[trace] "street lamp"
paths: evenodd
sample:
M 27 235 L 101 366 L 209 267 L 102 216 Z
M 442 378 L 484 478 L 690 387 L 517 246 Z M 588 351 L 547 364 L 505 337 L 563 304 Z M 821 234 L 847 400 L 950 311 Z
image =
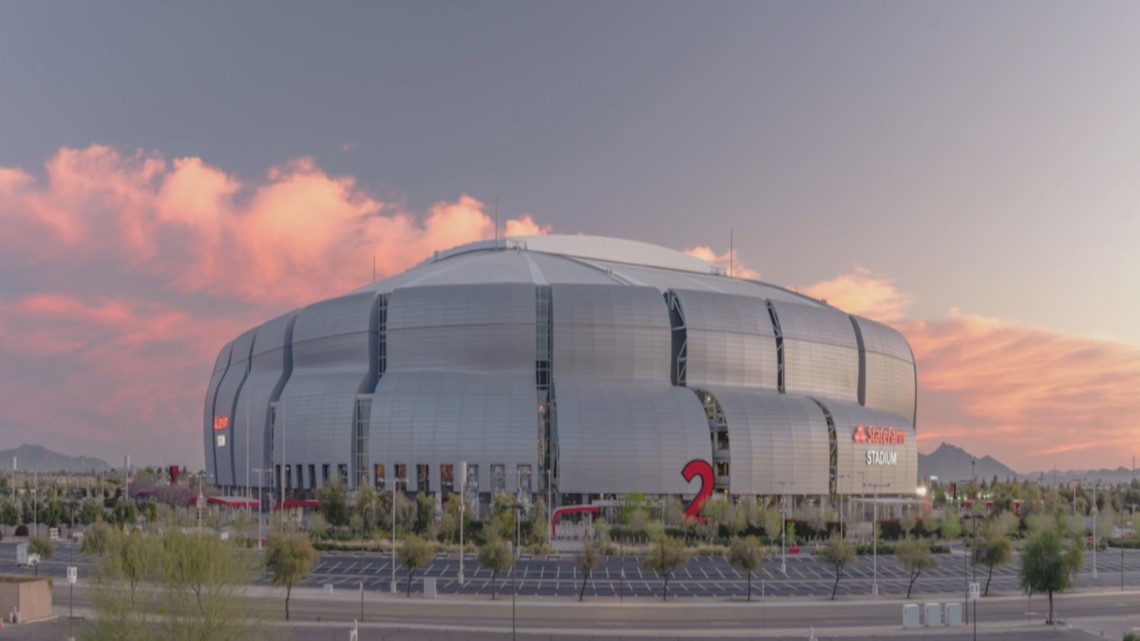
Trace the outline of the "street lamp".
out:
M 1093 578 L 1098 579 L 1097 562 L 1097 550 L 1098 544 L 1097 529 L 1098 513 L 1096 497 L 1096 493 L 1100 483 L 1099 479 L 1093 484 L 1093 499 L 1091 511 L 1093 524 L 1093 552 L 1092 556 L 1093 566 Z
M 397 487 L 400 482 L 407 483 L 407 478 L 394 477 L 392 488 L 392 500 L 390 512 L 390 517 L 392 522 L 391 555 L 391 575 L 390 590 L 394 595 L 397 591 L 396 570 L 396 524 L 397 516 L 396 511 Z
M 257 473 L 258 477 L 259 487 L 258 514 L 258 550 L 263 549 L 262 524 L 263 519 L 262 508 L 262 493 L 264 486 L 262 480 L 265 473 L 273 474 L 272 468 L 255 468 L 253 471 Z M 270 499 L 272 502 L 272 490 L 270 493 Z
M 781 495 L 781 573 L 786 576 L 787 572 L 786 567 L 786 537 L 787 495 L 784 491 Z M 795 481 L 781 481 L 776 483 L 780 488 L 791 487 L 795 487 Z
M 523 505 L 517 501 L 508 507 L 518 512 L 515 519 L 516 523 L 515 531 L 515 545 L 512 554 L 511 579 L 512 583 L 512 641 L 516 640 L 516 598 L 517 592 L 516 569 L 516 562 L 518 558 L 520 550 L 520 525 L 523 513 L 525 509 Z
M 465 552 L 464 538 L 465 501 L 467 470 L 467 463 L 464 461 L 459 463 L 459 509 L 459 543 L 460 547 L 459 554 L 458 583 L 462 589 L 465 580 L 464 573 L 464 550 Z
M 878 596 L 877 571 L 877 509 L 878 503 L 877 494 L 880 487 L 888 488 L 892 487 L 890 483 L 873 483 L 868 485 L 873 488 L 873 507 L 872 520 L 873 542 L 873 577 L 872 594 Z

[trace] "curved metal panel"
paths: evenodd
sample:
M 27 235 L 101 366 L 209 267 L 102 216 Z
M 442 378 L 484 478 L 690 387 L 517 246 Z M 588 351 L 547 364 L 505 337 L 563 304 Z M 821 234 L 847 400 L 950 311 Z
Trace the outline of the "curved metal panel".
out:
M 205 399 L 203 424 L 204 436 L 205 470 L 208 478 L 216 478 L 215 433 L 214 427 L 217 392 L 228 366 L 234 341 L 230 341 L 223 346 L 217 356 Z
M 625 380 L 641 380 L 670 381 L 671 331 L 668 309 L 660 293 L 654 288 L 643 287 L 583 285 L 564 285 L 552 285 L 553 353 L 552 362 L 557 386 L 560 374 L 587 375 Z
M 790 494 L 799 495 L 828 493 L 829 455 L 828 429 L 824 415 L 816 404 L 806 397 L 792 396 L 771 391 L 712 386 L 707 388 L 721 404 L 728 426 L 730 461 L 730 493 L 752 495 Z
M 785 393 L 815 395 L 858 402 L 859 356 L 858 345 L 854 330 L 847 315 L 835 309 L 773 301 L 783 337 Z
M 689 386 L 725 385 L 776 390 L 778 364 L 774 331 L 764 299 L 691 290 L 673 290 L 680 300 L 683 308 L 686 333 L 686 381 Z
M 860 406 L 854 403 L 820 399 L 833 416 L 837 434 L 837 488 L 840 493 L 871 493 L 876 491 L 880 494 L 913 494 L 918 483 L 917 464 L 917 445 L 915 432 L 909 418 L 892 413 Z M 856 432 L 861 424 L 866 435 L 870 427 L 888 428 L 904 433 L 905 443 L 884 443 L 856 442 Z M 869 451 L 887 453 L 870 461 L 866 455 Z
M 291 371 L 291 333 L 297 312 L 290 312 L 267 322 L 259 328 L 255 337 L 247 380 L 243 386 L 238 405 L 237 419 L 244 427 L 248 415 L 249 429 L 241 429 L 236 432 L 243 437 L 235 440 L 236 477 L 240 483 L 244 483 L 246 476 L 244 447 L 248 444 L 249 478 L 253 487 L 272 487 L 276 484 L 271 474 L 260 473 L 253 470 L 271 470 L 273 462 L 269 460 L 268 443 L 269 405 L 277 399 Z
M 390 296 L 387 323 L 387 373 L 413 369 L 437 369 L 474 371 L 518 371 L 533 372 L 535 365 L 535 285 L 502 283 L 486 285 L 415 287 L 398 289 Z
M 247 376 L 249 359 L 254 340 L 256 329 L 251 329 L 241 334 L 233 341 L 229 365 L 217 389 L 214 408 L 216 416 L 225 415 L 229 427 L 215 433 L 225 435 L 227 441 L 223 447 L 218 447 L 215 440 L 215 449 L 216 469 L 214 479 L 216 485 L 230 487 L 237 485 L 237 478 L 235 472 L 235 464 L 238 427 L 236 414 L 239 394 Z M 244 485 L 244 473 L 240 481 Z
M 491 465 L 506 465 L 508 490 L 513 488 L 515 466 L 525 464 L 537 469 L 538 458 L 537 439 L 539 429 L 533 372 L 498 372 L 494 375 L 437 371 L 388 372 L 379 382 L 373 399 L 368 450 L 370 463 L 384 463 L 387 488 L 393 487 L 396 464 L 407 464 L 408 490 L 419 491 L 415 473 L 416 465 L 431 465 L 432 491 L 439 490 L 439 465 L 463 462 L 478 465 L 480 489 L 489 490 Z
M 330 465 L 330 475 L 336 476 L 341 465 L 351 470 L 353 424 L 356 397 L 375 375 L 376 365 L 372 358 L 376 341 L 374 311 L 377 294 L 369 292 L 316 303 L 301 310 L 296 317 L 293 330 L 293 371 L 279 398 L 275 430 L 281 437 L 274 439 L 273 461 L 280 465 L 282 445 L 287 465 L 313 465 L 317 471 L 324 465 Z M 303 488 L 321 487 L 323 473 L 314 479 L 306 472 Z
M 692 459 L 712 460 L 708 425 L 700 404 L 691 391 L 664 383 L 565 375 L 557 378 L 559 447 L 559 491 L 566 493 L 603 493 L 694 494 L 699 488 L 684 481 L 680 470 Z
M 859 327 L 863 337 L 865 365 L 865 387 L 864 406 L 910 417 L 915 416 L 916 380 L 915 364 L 909 345 L 901 333 L 885 325 L 859 317 L 853 316 Z

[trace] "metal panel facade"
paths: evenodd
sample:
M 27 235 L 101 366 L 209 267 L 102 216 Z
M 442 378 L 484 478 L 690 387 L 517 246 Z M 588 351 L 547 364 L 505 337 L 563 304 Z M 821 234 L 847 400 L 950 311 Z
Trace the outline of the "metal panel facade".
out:
M 371 362 L 375 340 L 373 312 L 377 295 L 372 292 L 333 299 L 308 306 L 298 313 L 293 330 L 293 372 L 280 396 L 276 420 L 273 459 L 277 465 L 282 461 L 282 445 L 286 462 L 291 465 L 315 466 L 317 479 L 306 471 L 302 488 L 318 488 L 323 485 L 323 465 L 330 465 L 330 476 L 337 474 L 340 466 L 351 466 L 353 422 L 356 397 L 375 371 L 376 364 Z M 298 487 L 298 479 L 293 479 L 293 488 Z
M 832 416 L 836 427 L 838 456 L 837 471 L 837 488 L 840 493 L 873 493 L 877 484 L 879 494 L 913 494 L 917 486 L 917 448 L 914 428 L 907 417 L 860 406 L 854 403 L 820 399 Z M 855 434 L 859 425 L 864 425 L 864 434 L 872 426 L 903 431 L 905 435 L 905 444 L 855 443 Z M 869 461 L 867 451 L 887 453 Z
M 484 285 L 399 288 L 390 296 L 387 327 L 388 366 L 377 386 L 373 401 L 368 448 L 370 464 L 384 463 L 387 488 L 392 486 L 396 464 L 407 464 L 409 490 L 420 490 L 414 471 L 417 465 L 429 465 L 432 492 L 440 488 L 440 464 L 457 465 L 461 460 L 478 467 L 480 489 L 489 490 L 491 465 L 505 465 L 507 490 L 514 488 L 516 465 L 528 465 L 537 470 L 538 413 L 535 382 L 536 340 L 536 287 L 530 284 L 505 283 Z
M 700 387 L 708 385 L 725 385 L 776 390 L 778 363 L 775 336 L 767 306 L 763 299 L 688 290 L 675 290 L 684 310 L 687 339 L 687 380 L 690 387 Z
M 218 443 L 215 439 L 215 456 L 216 462 L 215 483 L 224 486 L 233 486 L 237 484 L 235 477 L 235 445 L 238 428 L 235 415 L 239 394 L 247 376 L 250 353 L 256 329 L 251 329 L 240 335 L 233 343 L 229 365 L 218 387 L 215 402 L 215 416 L 226 416 L 228 427 L 224 430 L 215 433 L 226 436 L 225 446 L 218 447 Z M 244 474 L 241 481 L 244 485 Z
M 857 338 L 847 315 L 834 309 L 773 301 L 783 338 L 785 382 L 785 391 L 789 394 L 817 395 L 858 402 L 859 356 Z
M 207 391 L 204 409 L 204 420 L 205 472 L 211 478 L 217 479 L 214 424 L 216 399 L 218 388 L 227 370 L 234 342 L 230 341 L 219 351 Z
M 713 386 L 704 388 L 711 392 L 721 404 L 728 424 L 730 462 L 730 492 L 734 494 L 753 495 L 787 494 L 791 495 L 828 494 L 829 456 L 829 438 L 825 416 L 816 404 L 807 398 L 767 391 Z
M 711 446 L 707 422 L 699 402 L 691 391 L 664 383 L 631 380 L 621 381 L 591 376 L 557 376 L 560 492 L 573 493 L 645 493 L 694 494 L 700 487 L 685 481 L 681 473 L 685 464 L 694 459 L 711 460 Z
M 240 433 L 248 433 L 250 476 L 251 485 L 255 487 L 274 487 L 275 482 L 270 474 L 260 473 L 254 470 L 272 470 L 273 462 L 269 460 L 269 404 L 277 400 L 291 370 L 292 360 L 291 335 L 296 312 L 292 312 L 274 319 L 258 328 L 253 347 L 249 373 L 240 398 L 238 416 L 244 426 L 247 408 L 251 428 L 246 432 L 243 428 Z M 241 449 L 245 444 L 245 439 L 237 439 L 240 444 L 235 451 L 237 464 L 237 478 L 240 484 L 244 482 L 246 472 L 243 467 L 246 459 Z
M 863 338 L 865 369 L 865 386 L 864 405 L 869 408 L 878 409 L 909 417 L 915 417 L 916 389 L 915 366 L 912 353 L 904 337 L 893 328 L 859 317 L 853 317 L 858 324 Z
M 686 493 L 696 491 L 681 478 L 681 467 L 694 458 L 708 459 L 712 455 L 707 423 L 698 401 L 689 391 L 670 385 L 669 364 L 671 345 L 669 314 L 663 297 L 655 288 L 620 286 L 564 285 L 552 285 L 553 369 L 557 400 L 560 492 L 576 493 L 625 492 Z

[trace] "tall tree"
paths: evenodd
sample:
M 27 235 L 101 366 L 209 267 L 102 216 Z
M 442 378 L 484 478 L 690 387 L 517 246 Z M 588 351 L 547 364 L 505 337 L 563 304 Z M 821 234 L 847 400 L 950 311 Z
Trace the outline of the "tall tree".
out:
M 397 553 L 399 561 L 408 571 L 407 597 L 410 598 L 412 582 L 415 570 L 428 565 L 434 556 L 434 547 L 424 539 L 418 536 L 411 535 L 404 540 Z
M 591 573 L 596 567 L 600 559 L 601 554 L 599 548 L 599 544 L 592 539 L 586 538 L 584 541 L 582 550 L 579 554 L 577 560 L 577 566 L 584 574 L 579 596 L 579 601 L 582 601 L 584 597 L 584 591 Z
M 987 597 L 995 566 L 1001 567 L 1012 562 L 1012 543 L 1009 537 L 1001 527 L 985 528 L 979 541 L 975 542 L 974 553 L 974 562 L 988 566 L 988 573 L 984 593 Z
M 1049 604 L 1048 624 L 1054 624 L 1054 611 L 1053 594 L 1071 586 L 1073 574 L 1083 565 L 1083 556 L 1084 542 L 1080 539 L 1073 539 L 1066 548 L 1061 530 L 1054 528 L 1041 531 L 1033 535 L 1022 550 L 1019 577 L 1020 585 L 1030 594 L 1044 592 L 1048 594 Z
M 918 537 L 917 538 L 908 536 L 897 544 L 895 554 L 900 563 L 909 574 L 909 582 L 906 599 L 910 598 L 914 584 L 924 570 L 934 568 L 938 565 L 932 554 L 929 539 Z
M 835 574 L 835 579 L 831 599 L 834 600 L 837 592 L 837 588 L 845 567 L 855 560 L 856 554 L 854 545 L 835 532 L 829 539 L 820 552 L 819 559 L 833 566 Z
M 747 579 L 747 600 L 751 601 L 751 584 L 752 572 L 761 568 L 765 554 L 765 550 L 755 536 L 751 536 L 744 538 L 736 538 L 732 540 L 728 552 L 728 559 L 733 568 L 745 572 Z
M 479 548 L 477 555 L 477 561 L 480 566 L 491 570 L 491 589 L 492 601 L 496 596 L 496 579 L 498 574 L 511 565 L 511 554 L 505 541 L 498 537 L 492 536 L 486 543 Z
M 664 579 L 662 596 L 663 600 L 667 600 L 667 587 L 670 576 L 677 569 L 685 565 L 689 559 L 682 540 L 667 536 L 661 536 L 652 542 L 643 562 L 643 568 L 654 571 Z
M 319 510 L 329 524 L 337 527 L 347 525 L 349 519 L 346 490 L 339 480 L 333 478 L 323 484 L 318 493 Z
M 286 587 L 285 613 L 287 622 L 290 616 L 289 604 L 292 588 L 309 574 L 317 563 L 319 556 L 308 537 L 298 532 L 283 534 L 275 534 L 270 536 L 265 562 L 272 584 Z

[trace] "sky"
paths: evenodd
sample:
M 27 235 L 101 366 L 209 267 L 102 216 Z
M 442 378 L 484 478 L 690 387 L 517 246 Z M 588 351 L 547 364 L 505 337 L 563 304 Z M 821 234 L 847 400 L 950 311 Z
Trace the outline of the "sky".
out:
M 638 239 L 727 263 L 731 230 L 738 273 L 791 287 L 895 326 L 909 339 L 919 364 L 919 450 L 947 441 L 1023 470 L 1130 465 L 1140 445 L 1140 251 L 1140 82 L 1140 4 L 1128 2 L 555 2 L 231 3 L 59 2 L 0 2 L 0 450 L 26 442 L 131 463 L 200 466 L 203 395 L 217 350 L 234 335 L 283 311 L 350 290 L 372 279 L 400 272 L 436 250 L 494 235 L 496 202 L 503 234 L 580 233 Z

